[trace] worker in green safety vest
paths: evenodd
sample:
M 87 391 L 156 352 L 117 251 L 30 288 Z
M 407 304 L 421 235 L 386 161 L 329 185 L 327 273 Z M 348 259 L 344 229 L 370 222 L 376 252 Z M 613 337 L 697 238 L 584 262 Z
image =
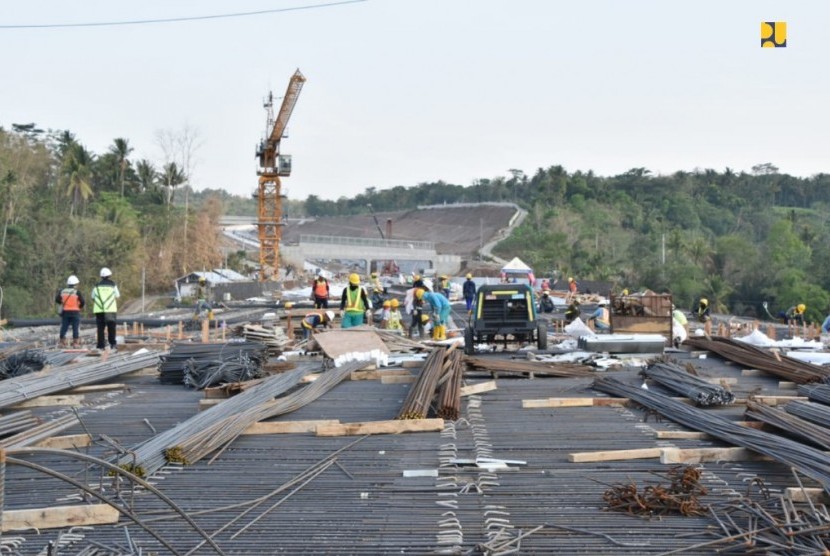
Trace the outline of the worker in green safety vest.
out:
M 100 280 L 93 289 L 91 297 L 97 326 L 97 346 L 98 350 L 104 350 L 108 345 L 111 351 L 117 351 L 116 340 L 117 299 L 121 296 L 118 287 L 112 279 L 112 273 L 109 268 L 105 267 L 100 270 Z M 104 333 L 105 329 L 107 334 L 106 343 Z

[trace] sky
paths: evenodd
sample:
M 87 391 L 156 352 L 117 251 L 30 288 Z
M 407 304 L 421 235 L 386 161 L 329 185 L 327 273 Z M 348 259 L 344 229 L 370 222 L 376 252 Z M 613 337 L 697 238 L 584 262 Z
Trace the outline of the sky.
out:
M 782 172 L 805 177 L 830 170 L 830 75 L 828 71 L 830 3 L 823 0 L 700 0 L 683 2 L 660 0 L 332 0 L 146 0 L 131 3 L 96 0 L 6 2 L 0 14 L 0 126 L 33 122 L 44 128 L 71 130 L 84 145 L 100 155 L 119 137 L 128 138 L 134 158 L 164 162 L 157 135 L 189 129 L 197 138 L 190 178 L 195 189 L 213 188 L 247 196 L 257 189 L 255 148 L 267 130 L 263 101 L 270 91 L 280 98 L 297 68 L 307 77 L 280 149 L 293 157 L 293 175 L 283 180 L 283 191 L 293 199 L 353 197 L 369 188 L 384 189 L 441 180 L 462 186 L 523 170 L 528 175 L 553 165 L 610 176 L 643 166 L 656 175 L 705 168 L 749 171 L 755 164 L 772 163 Z M 20 26 L 114 22 L 207 16 L 271 10 L 257 15 L 160 23 L 34 28 Z M 760 48 L 761 21 L 787 22 L 786 48 Z

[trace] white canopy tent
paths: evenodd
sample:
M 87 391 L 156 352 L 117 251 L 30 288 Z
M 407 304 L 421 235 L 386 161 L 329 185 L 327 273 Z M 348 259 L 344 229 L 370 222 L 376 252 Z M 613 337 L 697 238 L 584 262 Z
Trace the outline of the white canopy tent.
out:
M 520 259 L 516 256 L 501 269 L 502 280 L 507 281 L 510 275 L 520 275 L 526 277 L 531 285 L 535 282 L 535 277 L 532 269 Z

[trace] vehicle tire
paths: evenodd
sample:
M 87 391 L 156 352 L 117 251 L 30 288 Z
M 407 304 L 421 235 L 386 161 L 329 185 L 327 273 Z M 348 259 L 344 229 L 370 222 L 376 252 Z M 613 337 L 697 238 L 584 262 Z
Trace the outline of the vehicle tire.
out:
M 539 350 L 547 350 L 547 324 L 543 322 L 539 322 L 537 325 L 537 346 Z
M 474 344 L 475 340 L 473 328 L 469 326 L 465 328 L 464 338 L 465 342 L 464 347 L 464 353 L 467 355 L 474 355 L 475 349 Z

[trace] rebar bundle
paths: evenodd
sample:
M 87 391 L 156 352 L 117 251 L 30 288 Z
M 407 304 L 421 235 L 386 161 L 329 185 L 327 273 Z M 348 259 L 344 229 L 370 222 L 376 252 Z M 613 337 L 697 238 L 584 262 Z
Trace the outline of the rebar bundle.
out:
M 626 397 L 658 413 L 671 420 L 697 431 L 703 432 L 733 445 L 749 449 L 772 458 L 796 469 L 820 483 L 826 490 L 830 491 L 830 457 L 824 452 L 789 439 L 740 425 L 711 413 L 674 400 L 667 396 L 624 383 L 611 377 L 599 377 L 594 381 L 593 388 L 616 396 Z
M 614 485 L 603 493 L 603 498 L 608 505 L 607 509 L 611 511 L 620 511 L 635 515 L 652 516 L 675 514 L 686 516 L 702 515 L 706 513 L 706 507 L 700 503 L 698 497 L 707 494 L 707 489 L 700 483 L 701 471 L 696 467 L 679 465 L 669 469 L 667 476 L 670 482 L 668 488 L 660 484 L 644 486 L 641 491 L 635 482 Z
M 0 436 L 4 436 L 15 433 L 19 431 L 28 429 L 38 424 L 38 419 L 28 410 L 23 410 L 0 417 Z
M 825 404 L 830 405 L 830 385 L 824 384 L 807 384 L 803 385 L 798 385 L 798 391 L 799 395 L 808 397 L 811 400 Z
M 527 361 L 522 361 L 503 359 L 495 359 L 480 357 L 465 356 L 464 360 L 470 369 L 489 372 L 528 374 L 543 376 L 570 377 L 591 377 L 595 374 L 589 366 L 571 363 L 558 363 Z
M 796 400 L 788 403 L 785 407 L 786 412 L 790 414 L 812 422 L 822 426 L 830 428 L 830 407 L 820 404 Z
M 244 380 L 258 376 L 267 357 L 267 348 L 264 344 L 256 342 L 230 342 L 216 344 L 194 343 L 176 343 L 169 353 L 161 358 L 159 364 L 160 382 L 167 384 L 186 384 L 193 387 L 203 387 L 216 384 L 221 380 L 223 371 L 217 370 L 225 363 L 232 362 L 238 364 L 235 369 L 227 369 L 232 379 L 236 375 L 249 375 Z
M 822 447 L 830 451 L 830 429 L 794 415 L 780 409 L 774 408 L 764 404 L 748 401 L 745 413 L 745 418 L 757 420 L 776 427 L 808 442 Z
M 0 362 L 0 380 L 11 378 L 42 370 L 47 362 L 47 358 L 42 350 L 27 349 L 23 351 L 11 354 Z
M 156 365 L 162 352 L 149 352 L 111 356 L 107 359 L 92 363 L 79 363 L 63 366 L 59 372 L 53 372 L 41 371 L 5 380 L 0 391 L 0 408 L 8 407 L 39 396 L 51 394 L 79 386 L 100 382 L 120 375 Z
M 698 406 L 727 405 L 734 402 L 735 397 L 732 392 L 721 386 L 710 383 L 698 376 L 692 374 L 682 367 L 672 363 L 657 362 L 642 371 L 643 375 L 669 389 L 692 400 Z
M 460 391 L 463 374 L 463 353 L 457 350 L 449 353 L 447 359 L 449 364 L 448 377 L 440 387 L 437 415 L 442 418 L 454 421 L 459 418 L 460 408 L 461 404 L 460 397 Z
M 74 414 L 68 414 L 61 417 L 39 424 L 0 441 L 0 447 L 5 449 L 12 448 L 18 448 L 31 445 L 51 437 L 59 432 L 71 427 L 78 423 L 78 417 Z
M 282 397 L 244 408 L 238 412 L 178 440 L 175 445 L 171 445 L 164 451 L 168 461 L 174 461 L 192 465 L 215 451 L 223 448 L 233 441 L 251 425 L 262 420 L 295 411 L 313 401 L 350 376 L 352 372 L 359 370 L 369 365 L 369 361 L 359 361 L 330 369 L 318 375 L 315 380 Z
M 135 447 L 117 459 L 117 464 L 140 476 L 150 476 L 166 464 L 165 451 L 168 447 L 177 445 L 183 440 L 212 425 L 246 409 L 273 399 L 296 385 L 308 371 L 305 367 L 293 371 L 265 378 L 261 383 L 198 414 L 170 429 L 151 438 Z
M 784 357 L 778 358 L 768 351 L 746 343 L 722 337 L 717 337 L 710 339 L 695 337 L 690 337 L 683 343 L 694 349 L 708 350 L 723 358 L 740 364 L 749 368 L 761 370 L 786 380 L 802 384 L 817 382 L 826 382 L 830 376 L 830 370 L 808 363 Z
M 435 394 L 438 382 L 441 377 L 446 353 L 446 348 L 438 347 L 433 349 L 427 357 L 421 371 L 403 403 L 397 419 L 423 419 L 427 417 Z
M 259 378 L 263 375 L 261 361 L 255 360 L 241 353 L 237 361 L 198 361 L 194 359 L 185 360 L 183 385 L 197 389 L 202 389 L 216 385 L 241 382 Z

